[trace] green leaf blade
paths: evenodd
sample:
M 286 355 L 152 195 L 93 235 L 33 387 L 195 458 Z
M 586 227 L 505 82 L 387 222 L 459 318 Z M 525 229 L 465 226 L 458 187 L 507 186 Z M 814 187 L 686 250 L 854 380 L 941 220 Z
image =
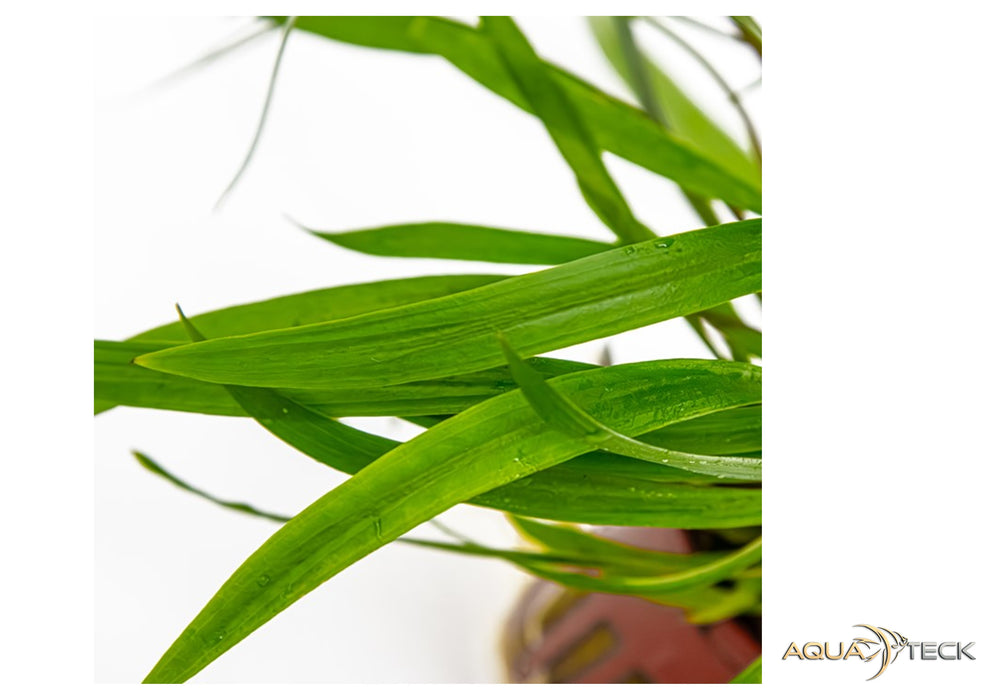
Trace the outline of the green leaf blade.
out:
M 669 73 L 640 53 L 630 61 L 628 47 L 616 25 L 629 20 L 621 17 L 589 17 L 588 21 L 592 32 L 608 61 L 634 94 L 642 96 L 641 103 L 650 105 L 661 123 L 697 150 L 730 172 L 737 173 L 743 179 L 759 186 L 761 177 L 759 164 L 724 131 L 681 87 Z
M 94 382 L 95 414 L 117 405 L 218 415 L 244 417 L 248 414 L 221 385 L 154 371 L 131 362 L 137 356 L 175 346 L 173 342 L 117 341 L 95 340 L 94 345 Z M 279 388 L 284 395 L 327 417 L 363 416 L 413 416 L 454 414 L 484 400 L 516 388 L 516 384 L 504 366 L 468 374 L 384 387 L 372 387 L 363 392 L 339 389 L 295 389 Z M 531 365 L 547 377 L 591 369 L 593 365 L 549 358 L 534 358 Z
M 747 480 L 761 480 L 761 459 L 753 457 L 703 455 L 686 453 L 642 442 L 621 434 L 596 420 L 551 386 L 519 356 L 501 335 L 499 339 L 513 375 L 529 403 L 542 420 L 570 436 L 579 438 L 606 451 L 660 465 L 668 464 L 673 467 L 718 478 L 731 478 Z
M 192 321 L 210 337 L 241 335 L 276 329 L 294 327 L 345 318 L 450 295 L 496 282 L 507 278 L 499 275 L 441 275 L 387 280 L 340 286 L 281 296 L 261 301 L 238 305 L 191 316 Z M 188 337 L 180 322 L 176 321 L 143 332 L 130 339 L 137 341 L 169 341 L 187 343 Z
M 737 675 L 730 683 L 737 684 L 762 684 L 762 660 L 759 656 L 758 659 L 753 662 Z
M 612 249 L 612 245 L 603 242 L 571 237 L 527 232 L 464 224 L 440 222 L 430 222 L 389 226 L 339 233 L 311 231 L 316 236 L 341 247 L 371 255 L 394 257 L 450 259 L 536 265 L 556 265 Z
M 414 22 L 419 22 L 422 18 L 413 16 L 345 17 L 337 16 L 297 16 L 295 28 L 348 43 L 372 48 L 393 50 L 414 53 L 429 53 L 430 51 L 420 39 L 415 39 L 412 30 Z M 269 18 L 278 23 L 284 23 L 288 17 L 278 16 Z
M 584 199 L 601 220 L 625 243 L 634 243 L 655 238 L 655 234 L 635 218 L 621 193 L 605 168 L 600 151 L 574 105 L 564 93 L 561 86 L 538 56 L 512 19 L 508 17 L 483 17 L 481 21 L 482 30 L 495 41 L 501 58 L 527 102 L 532 112 L 540 118 L 564 158 L 575 174 Z
M 585 453 L 586 447 L 539 424 L 520 392 L 510 392 L 477 405 L 388 452 L 285 524 L 234 573 L 148 675 L 147 682 L 183 682 L 276 614 L 350 564 L 453 505 Z M 620 366 L 570 374 L 555 381 L 584 408 L 628 433 L 641 434 L 733 403 L 739 385 L 756 394 L 759 378 L 753 368 L 729 363 L 685 361 L 664 361 Z M 678 398 L 667 406 L 655 405 L 666 391 Z M 691 386 L 691 375 L 700 376 L 706 381 Z
M 761 212 L 761 188 L 726 170 L 694 149 L 686 142 L 671 135 L 640 110 L 610 96 L 570 73 L 547 63 L 549 69 L 576 108 L 598 147 L 675 181 L 683 187 L 707 197 L 720 199 L 740 208 Z M 388 18 L 374 17 L 351 17 L 319 18 L 299 17 L 296 26 L 329 39 L 371 47 L 440 55 L 479 83 L 523 109 L 531 111 L 525 98 L 506 70 L 489 37 L 474 28 L 449 19 L 433 17 Z
M 138 451 L 132 451 L 133 455 L 139 464 L 152 473 L 164 479 L 183 491 L 185 491 L 226 509 L 280 523 L 286 522 L 289 518 L 283 515 L 259 509 L 247 503 L 234 501 L 217 497 L 189 484 L 168 471 L 158 463 L 148 456 Z
M 761 489 L 697 485 L 686 483 L 659 483 L 649 480 L 626 477 L 607 472 L 587 473 L 575 467 L 578 459 L 524 478 L 479 496 L 469 502 L 524 516 L 569 522 L 616 526 L 663 527 L 687 529 L 740 527 L 760 525 L 762 516 Z
M 525 537 L 541 545 L 544 551 L 551 553 L 573 553 L 593 568 L 601 568 L 605 574 L 612 570 L 618 575 L 648 575 L 675 572 L 714 561 L 723 555 L 717 552 L 702 552 L 691 554 L 675 553 L 644 549 L 598 536 L 569 525 L 545 523 L 537 520 L 511 516 L 510 520 Z
M 135 362 L 149 368 L 211 382 L 255 386 L 306 388 L 354 388 L 384 386 L 497 367 L 505 362 L 495 336 L 499 331 L 526 354 L 537 354 L 695 312 L 761 288 L 761 221 L 749 220 L 686 233 L 622 248 L 446 297 L 344 320 L 176 347 L 137 357 Z M 477 311 L 470 319 L 469 308 Z
M 743 547 L 711 561 L 676 572 L 655 576 L 622 577 L 610 576 L 599 578 L 583 574 L 550 572 L 549 576 L 555 581 L 577 588 L 596 592 L 644 596 L 668 594 L 701 586 L 711 585 L 727 579 L 761 561 L 762 539 L 758 538 Z
M 506 279 L 496 275 L 447 275 L 388 280 L 327 288 L 228 307 L 192 316 L 193 320 L 211 336 L 231 336 L 334 320 L 440 297 Z M 238 405 L 220 388 L 178 377 L 171 379 L 161 373 L 152 373 L 131 362 L 134 357 L 189 340 L 179 321 L 141 332 L 123 344 L 97 340 L 94 347 L 95 415 L 120 405 L 228 415 L 244 415 Z M 300 397 L 305 403 L 323 406 L 333 415 L 382 415 L 384 410 L 393 415 L 394 406 L 401 405 L 395 396 L 360 396 L 342 392 L 338 395 Z M 469 404 L 460 400 L 449 408 L 442 402 L 435 401 L 431 392 L 418 388 L 411 397 L 413 404 L 402 409 L 416 414 L 458 412 Z M 450 395 L 451 390 L 444 389 L 440 396 Z

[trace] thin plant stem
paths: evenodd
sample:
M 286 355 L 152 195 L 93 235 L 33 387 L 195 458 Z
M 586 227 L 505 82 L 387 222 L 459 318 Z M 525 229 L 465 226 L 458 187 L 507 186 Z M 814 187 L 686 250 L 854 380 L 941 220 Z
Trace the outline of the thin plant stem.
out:
M 289 16 L 284 23 L 278 50 L 272 70 L 265 99 L 253 138 L 243 161 L 232 179 L 220 196 L 215 206 L 216 211 L 220 208 L 223 202 L 231 192 L 239 181 L 249 165 L 255 152 L 262 134 L 272 101 L 278 73 L 291 31 L 296 20 L 296 16 Z
M 736 27 L 740 34 L 740 38 L 747 44 L 752 47 L 757 54 L 759 58 L 762 58 L 762 35 L 760 26 L 752 16 L 730 16 L 730 20 Z
M 646 112 L 666 129 L 670 129 L 666 117 L 654 95 L 654 91 L 644 57 L 639 50 L 634 39 L 629 22 L 629 18 L 623 17 L 613 17 L 612 21 L 616 34 L 621 45 L 627 68 L 632 75 L 636 96 Z
M 682 22 L 699 29 L 731 40 L 742 41 L 741 36 L 718 28 L 689 16 L 671 16 L 669 18 Z
M 167 86 L 183 78 L 191 73 L 212 63 L 275 29 L 275 25 L 270 23 L 259 24 L 255 23 L 251 27 L 253 31 L 237 36 L 218 47 L 207 52 L 190 62 L 176 69 L 156 80 L 143 89 L 143 92 L 156 90 Z
M 627 68 L 631 74 L 635 94 L 640 104 L 649 116 L 666 130 L 670 130 L 670 124 L 655 98 L 651 80 L 644 57 L 636 45 L 628 17 L 615 17 L 613 21 L 625 58 Z M 710 201 L 682 187 L 681 191 L 694 211 L 706 226 L 712 226 L 720 223 L 711 207 Z M 686 321 L 714 356 L 718 359 L 726 359 L 705 331 L 701 318 L 696 314 L 684 317 Z M 737 210 L 730 207 L 735 215 Z
M 737 111 L 745 128 L 753 149 L 757 156 L 758 161 L 762 161 L 762 150 L 760 140 L 752 120 L 743 106 L 739 93 L 733 89 L 725 79 L 705 57 L 689 43 L 661 22 L 653 18 L 645 18 L 648 23 L 670 38 L 693 57 L 698 63 L 704 67 L 723 90 Z

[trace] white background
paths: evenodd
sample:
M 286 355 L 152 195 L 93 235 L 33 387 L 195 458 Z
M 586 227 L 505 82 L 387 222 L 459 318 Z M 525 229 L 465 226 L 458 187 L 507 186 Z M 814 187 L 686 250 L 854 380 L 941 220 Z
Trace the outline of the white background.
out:
M 985 681 L 996 657 L 993 571 L 995 378 L 988 365 L 995 290 L 996 230 L 992 212 L 998 151 L 990 81 L 997 58 L 990 16 L 958 14 L 957 3 L 932 14 L 885 14 L 843 5 L 841 13 L 760 14 L 768 32 L 767 183 L 768 372 L 766 413 L 769 477 L 765 500 L 768 560 L 765 594 L 765 673 L 768 696 L 968 690 Z M 91 89 L 103 59 L 83 18 L 18 23 L 28 41 L 3 45 L 11 92 L 20 97 L 3 131 L 5 226 L 12 253 L 5 257 L 5 293 L 16 400 L 4 408 L 9 441 L 3 590 L 10 624 L 2 655 L 19 680 L 88 684 L 94 674 L 93 538 L 89 346 L 92 331 L 124 335 L 140 328 L 103 326 L 127 321 L 102 317 L 102 286 L 98 286 L 96 328 L 89 298 L 91 243 L 94 197 L 94 133 Z M 778 660 L 790 640 L 846 638 L 857 621 L 885 625 L 916 639 L 976 640 L 977 663 L 908 663 L 865 685 L 854 668 Z M 131 434 L 156 457 L 204 470 L 206 487 L 232 486 L 219 453 L 155 452 L 137 427 Z M 228 175 L 188 164 L 176 186 L 212 205 L 214 186 Z M 565 181 L 563 194 L 549 181 L 544 200 L 567 202 L 547 230 L 559 231 L 588 215 Z M 305 257 L 345 255 L 276 225 L 270 231 L 285 252 L 312 244 Z M 293 201 L 290 186 L 277 205 L 302 218 L 344 213 L 344 206 L 323 209 L 312 195 Z M 127 479 L 138 512 L 148 505 L 136 494 L 165 490 L 122 462 L 108 477 Z M 240 205 L 236 196 L 218 221 L 195 223 L 236 239 Z M 162 291 L 200 311 L 199 288 L 195 282 Z M 219 542 L 255 537 L 248 521 L 218 528 Z M 240 137 L 212 134 L 231 161 L 242 155 Z M 235 270 L 256 296 L 267 275 Z M 276 116 L 261 146 L 280 151 Z M 144 212 L 137 223 L 174 216 L 170 207 Z M 178 495 L 171 516 L 202 507 Z M 282 468 L 296 470 L 307 487 L 315 475 L 285 459 Z M 249 178 L 267 178 L 264 149 Z M 97 220 L 118 215 L 102 209 L 99 158 Z M 173 591 L 198 606 L 203 599 L 194 589 Z M 478 583 L 509 574 L 494 566 Z M 181 237 L 161 234 L 160 247 L 169 248 Z M 727 689 L 698 688 L 691 695 L 714 695 Z M 179 449 L 182 432 L 195 426 L 174 424 Z M 393 664 L 421 651 L 407 647 Z M 507 205 L 508 217 L 531 210 Z M 124 288 L 121 300 L 146 291 Z M 631 199 L 638 185 L 622 180 Z M 509 218 L 492 224 L 530 225 Z M 379 223 L 357 214 L 357 225 Z M 607 8 L 573 8 L 598 14 Z

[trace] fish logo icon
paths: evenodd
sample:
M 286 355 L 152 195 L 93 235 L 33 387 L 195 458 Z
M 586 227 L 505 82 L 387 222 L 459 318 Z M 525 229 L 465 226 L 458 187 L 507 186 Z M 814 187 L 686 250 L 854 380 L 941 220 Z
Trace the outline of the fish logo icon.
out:
M 878 627 L 862 624 L 853 626 L 869 630 L 878 640 L 855 636 L 854 643 L 865 646 L 868 652 L 873 648 L 877 649 L 869 656 L 863 657 L 866 663 L 880 656 L 881 667 L 877 673 L 867 680 L 871 680 L 882 675 L 890 663 L 894 662 L 902 649 L 906 648 L 909 640 L 902 635 L 882 627 Z

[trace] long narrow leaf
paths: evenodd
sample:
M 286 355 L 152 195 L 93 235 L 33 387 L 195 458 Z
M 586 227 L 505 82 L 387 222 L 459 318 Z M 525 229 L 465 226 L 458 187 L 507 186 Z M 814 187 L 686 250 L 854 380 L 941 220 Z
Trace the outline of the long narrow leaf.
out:
M 741 489 L 711 489 L 683 484 L 695 475 L 657 465 L 649 475 L 651 465 L 615 455 L 588 453 L 545 471 L 478 496 L 469 502 L 534 517 L 605 524 L 680 527 L 734 527 L 760 523 L 760 493 Z M 397 446 L 397 442 L 360 431 L 322 415 L 273 390 L 249 387 L 227 386 L 223 389 L 266 429 L 292 447 L 326 465 L 352 475 Z M 717 411 L 679 422 L 680 428 L 667 426 L 650 434 L 662 440 L 673 435 L 703 438 L 706 430 L 684 426 L 695 421 L 707 421 L 709 436 L 732 423 L 712 418 Z M 734 385 L 728 399 L 735 406 L 760 400 L 759 374 L 751 383 Z M 757 431 L 759 444 L 759 414 L 750 416 L 749 433 Z
M 279 328 L 293 327 L 343 318 L 448 295 L 504 279 L 494 275 L 452 275 L 390 280 L 342 286 L 283 296 L 262 301 L 234 306 L 194 316 L 194 320 L 212 336 L 240 335 Z M 223 390 L 185 380 L 173 381 L 162 374 L 146 372 L 143 368 L 131 364 L 132 357 L 161 349 L 165 346 L 148 345 L 143 349 L 114 346 L 107 341 L 95 341 L 95 415 L 121 404 L 134 406 L 239 416 L 242 412 Z M 187 337 L 178 321 L 145 331 L 133 337 L 132 341 L 187 342 Z M 412 396 L 418 403 L 404 410 L 418 413 L 459 411 L 464 405 L 451 409 L 436 408 L 434 402 L 422 407 L 418 404 L 421 398 Z M 350 412 L 339 397 L 332 397 L 331 408 L 338 411 Z M 363 400 L 355 415 L 370 415 L 365 409 L 368 402 Z M 309 396 L 305 403 L 314 403 Z M 347 404 L 359 403 L 354 399 Z
M 419 546 L 462 554 L 503 558 L 516 563 L 522 561 L 526 563 L 534 561 L 555 564 L 568 564 L 578 566 L 593 565 L 592 561 L 570 552 L 559 554 L 537 552 L 493 549 L 466 542 L 459 544 L 440 542 L 409 537 L 400 537 L 395 541 Z M 269 512 L 246 503 L 220 498 L 191 485 L 167 470 L 159 463 L 141 452 L 133 451 L 133 455 L 144 468 L 184 491 L 228 510 L 279 523 L 286 523 L 294 517 Z M 631 569 L 632 573 L 648 573 L 648 569 L 657 567 L 644 566 L 640 565 Z
M 340 319 L 445 296 L 493 283 L 507 278 L 497 275 L 442 275 L 388 280 L 347 285 L 282 296 L 257 302 L 238 305 L 191 316 L 192 321 L 210 337 L 241 335 L 268 330 L 293 327 Z M 143 332 L 130 339 L 140 341 L 173 341 L 187 343 L 188 337 L 179 322 L 172 322 Z
M 582 558 L 590 560 L 608 574 L 608 564 L 621 565 L 636 573 L 631 574 L 656 572 L 661 573 L 674 572 L 695 566 L 711 563 L 723 555 L 718 552 L 706 552 L 690 554 L 671 553 L 644 549 L 613 541 L 565 524 L 551 524 L 532 519 L 511 516 L 511 522 L 524 536 L 542 546 L 544 551 L 555 552 L 575 552 Z M 620 568 L 617 573 L 622 574 Z
M 283 609 L 349 565 L 457 503 L 542 470 L 583 453 L 587 447 L 541 425 L 519 391 L 510 392 L 481 403 L 397 447 L 295 516 L 241 565 L 159 661 L 145 681 L 150 682 L 180 682 L 186 680 Z M 715 362 L 663 361 L 611 367 L 571 374 L 555 380 L 560 388 L 598 419 L 609 422 L 626 434 L 641 434 L 678 421 L 731 405 L 740 388 L 757 386 L 759 377 L 752 366 Z M 675 399 L 664 404 L 665 394 Z
M 622 79 L 638 97 L 643 95 L 643 82 L 648 85 L 641 103 L 651 105 L 667 128 L 681 138 L 700 149 L 703 153 L 730 171 L 736 173 L 748 181 L 760 183 L 760 166 L 695 102 L 665 70 L 640 53 L 635 60 L 638 65 L 630 65 L 626 48 L 615 25 L 629 22 L 627 18 L 615 17 L 589 17 L 588 21 L 593 34 L 609 62 Z
M 747 453 L 761 450 L 761 405 L 755 405 L 718 412 L 680 423 L 674 424 L 643 436 L 644 441 L 663 446 L 669 445 L 684 451 L 718 455 Z
M 685 569 L 679 572 L 659 576 L 639 577 L 598 577 L 574 573 L 561 573 L 548 565 L 538 565 L 548 570 L 548 577 L 555 581 L 571 587 L 598 592 L 632 595 L 651 595 L 671 593 L 694 587 L 712 584 L 726 579 L 746 568 L 760 562 L 762 542 L 759 538 L 742 548 L 706 564 Z
M 466 540 L 458 544 L 402 536 L 395 541 L 460 554 L 504 559 L 516 565 L 529 566 L 534 563 L 565 565 L 581 568 L 599 569 L 618 575 L 646 575 L 673 572 L 714 561 L 723 555 L 717 552 L 702 553 L 690 555 L 665 553 L 630 547 L 563 526 L 547 525 L 538 521 L 518 518 L 516 522 L 520 529 L 545 544 L 544 551 L 508 550 L 486 547 Z M 218 497 L 192 485 L 176 476 L 147 455 L 133 450 L 133 455 L 144 468 L 184 491 L 226 509 L 278 523 L 288 522 L 293 516 L 277 514 L 248 504 Z
M 563 464 L 475 497 L 469 502 L 533 517 L 604 524 L 680 527 L 735 527 L 760 523 L 760 492 L 741 489 L 709 489 L 677 482 L 690 481 L 693 475 L 659 465 L 655 467 L 657 483 L 652 483 L 643 463 L 617 455 L 583 454 Z M 237 403 L 271 433 L 299 451 L 333 468 L 353 475 L 400 443 L 355 429 L 328 418 L 278 392 L 267 389 L 226 385 L 225 389 Z M 760 397 L 759 370 L 750 366 L 750 381 L 730 385 L 724 406 L 715 406 L 694 418 L 708 418 L 720 408 L 756 403 Z M 709 367 L 726 375 L 727 367 L 702 363 L 692 370 L 695 376 Z M 674 361 L 670 370 L 683 373 L 686 363 Z M 705 378 L 710 386 L 720 381 L 711 371 Z M 188 325 L 194 337 L 203 337 L 189 320 Z M 671 431 L 669 425 L 660 430 Z
M 141 452 L 133 451 L 133 455 L 139 464 L 154 474 L 168 481 L 182 490 L 188 492 L 222 507 L 231 510 L 280 523 L 287 522 L 289 517 L 260 509 L 246 503 L 222 499 L 189 484 L 165 469 L 160 464 Z
M 508 368 L 504 366 L 471 374 L 387 387 L 377 387 L 361 392 L 338 390 L 281 390 L 286 397 L 326 417 L 357 416 L 403 416 L 423 427 L 428 427 L 483 400 L 518 388 Z M 223 386 L 147 370 L 131 362 L 137 355 L 166 347 L 165 343 L 94 341 L 94 373 L 95 413 L 119 405 L 244 417 L 249 415 L 232 397 Z M 665 427 L 642 437 L 645 441 L 686 451 L 717 455 L 755 452 L 761 450 L 761 407 L 756 405 L 721 411 Z M 550 358 L 531 358 L 525 361 L 546 378 L 595 368 L 591 365 Z M 641 463 L 635 463 L 645 478 L 655 478 L 656 471 Z M 428 420 L 427 414 L 442 416 Z
M 344 248 L 372 255 L 398 257 L 453 259 L 523 264 L 555 265 L 609 250 L 613 246 L 603 242 L 565 236 L 535 233 L 456 223 L 432 222 L 389 226 L 339 233 L 310 231 L 319 237 Z
M 153 371 L 132 363 L 134 357 L 176 345 L 171 342 L 121 341 L 94 341 L 94 386 L 95 412 L 117 405 L 233 416 L 248 415 L 221 385 Z M 457 413 L 481 401 L 517 387 L 505 366 L 473 373 L 387 387 L 373 387 L 363 392 L 340 389 L 286 389 L 282 393 L 326 416 L 412 416 Z M 536 358 L 531 365 L 546 377 L 593 368 L 592 365 L 548 358 Z
M 761 405 L 752 405 L 717 412 L 667 426 L 643 436 L 643 440 L 660 446 L 671 445 L 688 452 L 717 455 L 754 453 L 761 451 Z M 412 416 L 405 419 L 427 429 L 449 416 Z M 605 457 L 615 457 L 606 453 L 593 453 Z M 655 473 L 651 468 L 645 472 L 650 475 Z M 540 358 L 530 358 L 529 363 Z M 647 467 L 647 463 L 637 463 Z M 535 369 L 541 369 L 534 364 Z
M 535 518 L 612 525 L 636 525 L 674 527 L 736 527 L 760 523 L 761 507 L 759 490 L 714 488 L 696 485 L 698 480 L 708 478 L 611 454 L 587 453 L 547 470 L 477 496 L 468 502 Z M 280 393 L 266 389 L 229 386 L 228 390 L 241 407 L 278 438 L 323 464 L 352 475 L 400 444 L 394 441 L 360 431 L 326 417 Z M 729 414 L 733 409 L 709 412 L 649 433 L 646 439 L 669 440 L 675 436 L 695 440 L 707 438 L 726 449 L 723 434 L 733 421 L 716 418 L 716 413 Z M 733 406 L 760 401 L 759 378 L 730 386 L 729 400 Z M 737 424 L 746 424 L 748 445 L 759 444 L 759 407 L 749 406 L 757 413 L 735 414 Z M 688 365 L 681 361 L 672 361 L 670 371 L 678 374 L 678 381 Z M 716 366 L 701 363 L 694 369 L 696 374 Z M 706 421 L 707 431 L 698 427 L 698 421 Z M 711 378 L 708 386 L 716 384 L 719 378 Z
M 482 17 L 481 24 L 483 31 L 495 41 L 500 57 L 534 114 L 540 118 L 567 163 L 573 170 L 584 199 L 601 220 L 625 243 L 634 243 L 655 238 L 656 234 L 635 218 L 624 198 L 604 166 L 599 148 L 572 103 L 511 18 L 507 17 Z
M 459 543 L 441 542 L 405 536 L 398 538 L 396 542 L 468 556 L 491 558 L 505 561 L 527 572 L 545 578 L 549 570 L 535 565 L 542 564 L 565 565 L 585 569 L 599 568 L 603 573 L 615 575 L 645 575 L 679 570 L 721 557 L 718 552 L 699 559 L 699 555 L 670 555 L 633 548 L 579 533 L 585 539 L 583 548 L 578 541 L 565 539 L 558 543 L 571 546 L 546 547 L 542 552 L 491 548 L 467 541 Z M 737 582 L 733 591 L 721 591 L 709 588 L 646 597 L 654 602 L 685 609 L 692 624 L 707 624 L 736 615 L 759 602 L 759 585 L 748 589 L 747 582 Z M 279 523 L 287 522 L 291 517 L 268 512 L 248 504 L 220 498 L 194 487 L 177 477 L 146 455 L 134 451 L 134 456 L 143 467 L 185 491 L 229 510 Z M 543 531 L 553 533 L 557 528 L 534 521 L 522 521 L 537 535 Z M 554 538 L 547 536 L 546 541 L 551 544 Z
M 699 50 L 668 27 L 663 23 L 652 18 L 648 18 L 651 25 L 670 38 L 700 64 L 709 74 L 726 95 L 736 110 L 743 124 L 755 156 L 755 163 L 758 170 L 760 166 L 762 154 L 761 144 L 755 125 L 744 107 L 739 93 L 734 89 L 715 67 Z
M 615 469 L 583 470 L 579 465 L 601 455 L 587 454 L 540 473 L 531 475 L 479 496 L 468 502 L 528 517 L 600 525 L 666 527 L 691 529 L 753 526 L 761 524 L 761 489 L 755 488 L 698 485 L 675 481 L 658 482 L 618 475 Z
M 709 197 L 719 198 L 737 207 L 761 212 L 761 195 L 759 187 L 724 169 L 689 144 L 670 135 L 640 110 L 610 96 L 568 72 L 548 64 L 548 69 L 564 90 L 599 147 L 677 182 L 684 187 Z M 298 17 L 296 27 L 330 39 L 376 48 L 439 54 L 479 83 L 523 109 L 531 111 L 527 101 L 507 71 L 489 38 L 474 28 L 449 19 L 432 17 Z
M 662 605 L 683 609 L 690 624 L 707 625 L 745 613 L 759 606 L 761 585 L 758 580 L 735 580 L 729 590 L 710 585 L 692 586 L 666 593 L 637 593 L 636 596 Z M 620 577 L 629 571 L 628 565 L 612 562 L 589 561 L 566 551 L 531 552 L 491 548 L 469 543 L 455 544 L 421 540 L 406 540 L 411 544 L 467 555 L 498 559 L 509 563 L 532 575 L 570 588 L 576 580 L 565 576 L 562 569 L 567 566 L 575 568 L 600 568 L 604 575 Z M 588 592 L 603 592 L 599 580 L 584 576 L 588 581 L 585 586 L 577 589 Z M 693 563 L 680 569 L 678 573 L 695 569 Z M 723 557 L 725 553 L 713 553 L 715 562 Z
M 238 169 L 216 202 L 215 208 L 218 209 L 235 187 L 246 171 L 255 153 L 264 129 L 273 99 L 278 74 L 292 28 L 295 21 L 295 16 L 289 16 L 285 20 L 276 57 L 272 69 L 267 90 L 256 128 L 247 152 Z
M 339 321 L 180 346 L 138 357 L 135 361 L 145 367 L 213 382 L 257 386 L 308 388 L 356 388 L 391 385 L 496 367 L 505 362 L 495 334 L 500 331 L 525 354 L 537 354 L 695 312 L 761 289 L 761 221 L 747 220 L 629 246 L 446 297 Z
M 692 454 L 649 444 L 621 434 L 596 420 L 546 383 L 545 379 L 520 358 L 502 336 L 500 341 L 512 373 L 531 405 L 542 420 L 568 435 L 610 452 L 657 464 L 668 464 L 676 468 L 720 478 L 759 480 L 761 476 L 761 460 L 757 458 Z
M 652 118 L 672 133 L 692 144 L 696 144 L 708 155 L 734 172 L 742 172 L 745 178 L 760 184 L 760 163 L 752 159 L 658 66 L 641 53 L 634 40 L 628 17 L 589 17 L 591 29 L 606 57 Z M 722 329 L 712 323 L 721 333 L 729 348 L 732 359 L 742 362 L 759 355 L 747 351 L 745 334 L 753 332 L 747 327 Z M 688 322 L 710 350 L 719 358 L 725 357 L 715 346 L 703 327 L 710 312 L 716 311 L 727 316 L 736 316 L 728 302 L 718 307 L 687 317 Z M 719 221 L 709 200 L 693 192 L 681 188 L 684 195 L 706 225 L 717 225 Z M 739 104 L 735 102 L 756 144 L 753 126 Z M 714 68 L 706 61 L 706 68 L 721 80 Z M 686 48 L 693 50 L 686 42 L 672 34 Z M 669 32 L 657 23 L 658 28 Z

